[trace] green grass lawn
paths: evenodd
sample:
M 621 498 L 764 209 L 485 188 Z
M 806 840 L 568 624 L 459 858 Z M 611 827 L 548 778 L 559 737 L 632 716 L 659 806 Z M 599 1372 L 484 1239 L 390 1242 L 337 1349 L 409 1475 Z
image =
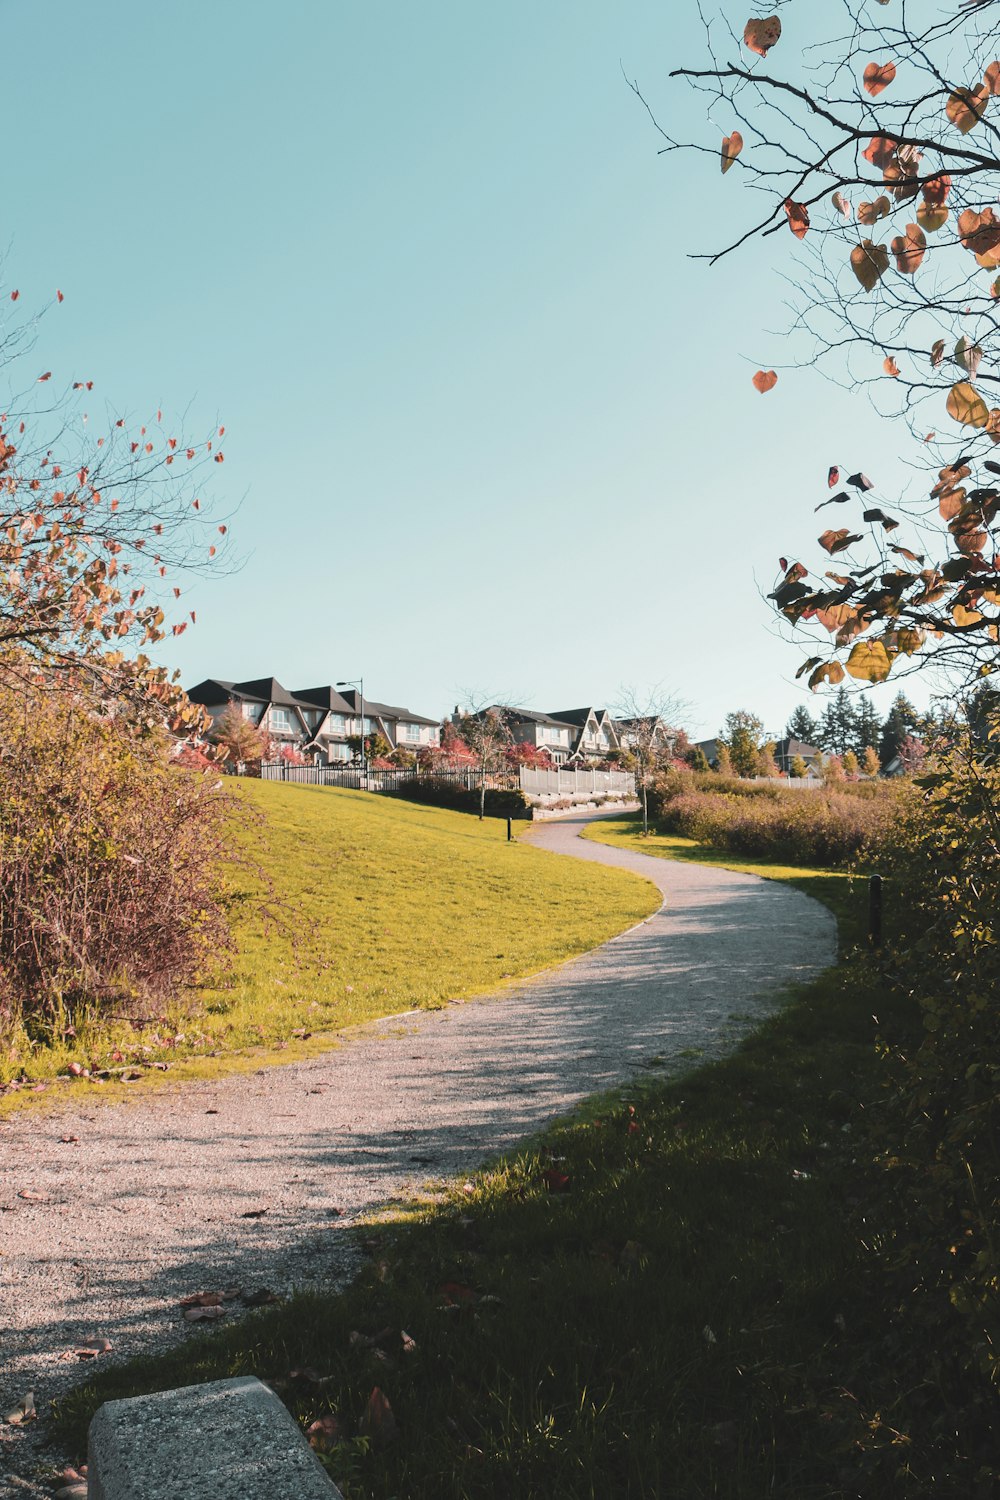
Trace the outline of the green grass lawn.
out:
M 76 1037 L 15 1044 L 0 1067 L 0 1081 L 24 1074 L 31 1080 L 51 1080 L 74 1061 L 90 1068 L 129 1066 L 155 1074 L 153 1064 L 169 1062 L 171 1079 L 261 1063 L 261 1049 L 285 1060 L 329 1044 L 330 1032 L 371 1019 L 474 994 L 583 953 L 655 910 L 661 899 L 654 886 L 631 874 L 598 868 L 506 839 L 506 823 L 346 790 L 242 781 L 236 792 L 264 817 L 249 837 L 250 852 L 271 880 L 276 917 L 267 921 L 262 883 L 243 872 L 234 882 L 235 965 L 223 982 L 189 992 L 147 1026 L 76 1018 Z M 0 1101 L 0 1109 L 41 1098 L 24 1088 Z M 112 1087 L 83 1080 L 72 1084 L 74 1091 Z
M 102 1399 L 234 1374 L 255 1373 L 274 1383 L 304 1426 L 329 1418 L 328 1467 L 350 1500 L 432 1497 L 436 1500 L 709 1500 L 825 1500 L 920 1495 L 921 1473 L 893 1360 L 880 1358 L 879 1232 L 865 1217 L 877 1172 L 862 1142 L 866 1112 L 877 1106 L 882 1082 L 874 1032 L 900 1024 L 862 960 L 850 958 L 798 993 L 731 1056 L 665 1086 L 647 1082 L 602 1100 L 437 1199 L 403 1209 L 363 1232 L 369 1267 L 347 1292 L 299 1298 L 193 1340 L 164 1358 L 92 1374 L 58 1415 L 66 1441 L 83 1447 L 87 1419 Z M 367 1407 L 376 1386 L 391 1404 L 397 1430 L 392 1440 Z M 843 878 L 796 870 L 818 894 L 844 900 Z M 628 840 L 629 830 L 603 824 L 605 836 Z

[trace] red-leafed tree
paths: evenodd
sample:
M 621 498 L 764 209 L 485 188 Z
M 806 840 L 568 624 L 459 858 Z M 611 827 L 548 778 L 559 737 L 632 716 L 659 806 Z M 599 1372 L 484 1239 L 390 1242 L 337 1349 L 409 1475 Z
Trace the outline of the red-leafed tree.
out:
M 523 742 L 514 742 L 506 747 L 504 751 L 504 758 L 507 764 L 513 768 L 524 767 L 536 769 L 551 769 L 553 764 L 551 755 L 546 748 Z

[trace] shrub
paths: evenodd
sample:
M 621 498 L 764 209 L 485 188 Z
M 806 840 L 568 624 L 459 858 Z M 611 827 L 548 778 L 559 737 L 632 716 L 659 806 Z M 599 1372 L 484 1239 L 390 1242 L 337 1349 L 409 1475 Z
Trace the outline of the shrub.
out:
M 923 800 L 913 800 L 899 829 L 894 867 L 893 927 L 898 934 L 887 967 L 893 979 L 918 1003 L 923 1028 L 919 1046 L 906 1046 L 898 1056 L 882 1142 L 888 1184 L 900 1225 L 896 1243 L 903 1280 L 897 1326 L 909 1325 L 914 1347 L 933 1351 L 939 1380 L 972 1379 L 980 1395 L 967 1405 L 967 1428 L 985 1419 L 989 1445 L 995 1454 L 995 1436 L 989 1435 L 1000 1368 L 1000 1312 L 996 1295 L 1000 1276 L 1000 1160 L 996 1144 L 1000 1136 L 1000 908 L 1000 768 L 966 750 L 940 758 L 932 774 L 920 779 Z
M 144 1012 L 226 953 L 230 945 L 218 864 L 232 837 L 232 803 L 217 774 L 185 770 L 171 760 L 169 737 L 156 730 L 135 737 L 117 721 L 96 716 L 66 693 L 3 683 L 0 692 L 0 1036 L 22 1023 L 37 1037 L 79 1009 L 127 999 L 130 1015 Z
M 404 800 L 478 814 L 480 810 L 480 793 L 478 789 L 469 790 L 460 782 L 447 777 L 422 775 L 406 783 L 404 787 L 387 793 Z M 485 793 L 484 812 L 489 817 L 529 819 L 531 815 L 527 800 L 523 792 L 517 789 L 487 788 Z
M 758 784 L 673 772 L 657 777 L 651 792 L 650 810 L 661 829 L 734 853 L 768 858 L 791 864 L 847 865 L 863 854 L 877 859 L 889 841 L 899 801 L 908 795 L 908 784 L 861 784 L 814 791 L 791 791 L 780 783 Z

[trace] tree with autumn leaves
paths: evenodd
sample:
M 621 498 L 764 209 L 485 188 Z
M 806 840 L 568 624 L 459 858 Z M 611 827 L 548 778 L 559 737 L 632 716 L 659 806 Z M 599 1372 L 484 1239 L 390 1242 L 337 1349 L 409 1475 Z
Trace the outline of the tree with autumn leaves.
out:
M 154 666 L 145 651 L 169 634 L 180 635 L 194 620 L 193 613 L 168 623 L 165 609 L 182 597 L 180 578 L 208 568 L 224 551 L 228 525 L 211 520 L 199 493 L 207 465 L 223 463 L 222 427 L 196 439 L 165 427 L 161 410 L 131 431 L 123 415 L 113 415 L 102 432 L 90 420 L 91 379 L 67 379 L 53 400 L 50 370 L 27 380 L 21 375 L 31 354 L 31 324 L 9 323 L 2 331 L 2 350 L 26 344 L 17 358 L 6 360 L 6 408 L 0 415 L 0 673 L 6 679 L 93 694 L 109 709 L 126 707 L 133 720 L 191 726 L 200 718 L 164 667 Z
M 0 367 L 7 383 L 0 420 L 0 933 L 0 1031 L 12 1056 L 22 1029 L 127 997 L 132 1015 L 190 982 L 227 950 L 225 899 L 220 870 L 232 840 L 234 809 L 217 778 L 183 770 L 174 760 L 175 734 L 203 726 L 202 710 L 190 704 L 169 670 L 152 662 L 147 648 L 186 629 L 195 614 L 169 622 L 165 610 L 182 596 L 182 576 L 211 566 L 225 547 L 227 524 L 211 520 L 200 490 L 207 466 L 224 462 L 221 427 L 195 440 L 165 425 L 160 411 L 132 431 L 124 415 L 111 414 L 103 431 L 90 418 L 92 380 L 67 378 L 53 400 L 54 371 L 24 373 L 34 352 L 37 321 L 20 319 L 16 288 L 0 336 Z
M 910 430 L 926 480 L 920 501 L 880 494 L 861 462 L 832 461 L 814 507 L 847 515 L 821 531 L 819 563 L 782 558 L 771 598 L 784 619 L 817 641 L 800 670 L 813 688 L 845 681 L 878 682 L 933 661 L 948 667 L 971 712 L 972 733 L 961 731 L 961 715 L 947 715 L 930 764 L 897 698 L 896 751 L 905 770 L 919 773 L 919 795 L 906 802 L 883 857 L 895 892 L 892 941 L 875 981 L 909 1007 L 923 1030 L 882 1051 L 891 1085 L 858 1150 L 892 1169 L 866 1203 L 865 1238 L 883 1244 L 892 1365 L 900 1380 L 892 1443 L 908 1456 L 893 1463 L 887 1489 L 924 1468 L 928 1482 L 912 1492 L 967 1494 L 996 1482 L 997 1307 L 1000 1101 L 993 1064 L 1000 1050 L 1000 922 L 996 894 L 1000 880 L 1000 725 L 988 681 L 1000 670 L 1000 451 L 1000 47 L 995 0 L 954 0 L 949 9 L 895 0 L 840 5 L 824 39 L 802 38 L 824 18 L 798 0 L 775 15 L 742 18 L 725 34 L 711 22 L 704 64 L 675 71 L 706 102 L 706 139 L 693 145 L 713 156 L 728 193 L 739 180 L 756 191 L 730 197 L 741 222 L 709 256 L 717 262 L 751 240 L 777 236 L 774 247 L 798 290 L 794 317 L 814 340 L 813 359 Z M 778 382 L 776 371 L 760 370 L 753 383 L 765 399 Z M 859 1365 L 878 1352 L 877 1338 L 861 1341 Z M 665 132 L 668 152 L 692 145 Z
M 910 425 L 930 468 L 926 501 L 916 505 L 881 495 L 863 469 L 831 464 L 815 508 L 845 508 L 850 524 L 830 524 L 818 538 L 826 559 L 817 565 L 784 557 L 772 596 L 783 617 L 818 641 L 801 670 L 813 688 L 846 677 L 876 683 L 933 655 L 969 677 L 1000 667 L 1000 564 L 992 530 L 1000 505 L 1000 455 L 991 456 L 1000 440 L 1000 52 L 991 4 L 958 5 L 951 14 L 885 3 L 884 7 L 850 3 L 825 43 L 805 34 L 812 17 L 801 4 L 769 16 L 709 21 L 705 65 L 676 68 L 672 76 L 696 91 L 706 106 L 706 137 L 693 143 L 660 126 L 667 152 L 695 149 L 715 156 L 731 213 L 743 222 L 705 255 L 717 264 L 752 240 L 788 234 L 801 247 L 788 273 L 798 287 L 795 321 L 814 338 L 810 358 Z M 778 373 L 761 369 L 752 379 L 762 395 L 775 388 Z M 715 120 L 730 126 L 711 140 Z

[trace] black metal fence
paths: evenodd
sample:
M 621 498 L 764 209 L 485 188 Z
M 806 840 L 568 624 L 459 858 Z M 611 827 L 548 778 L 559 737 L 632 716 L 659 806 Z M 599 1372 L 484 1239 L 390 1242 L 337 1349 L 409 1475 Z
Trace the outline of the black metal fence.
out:
M 423 771 L 418 768 L 362 768 L 358 765 L 294 765 L 285 760 L 260 764 L 260 779 L 310 785 L 342 787 L 359 790 L 390 793 L 403 791 L 416 780 L 429 777 L 450 782 L 467 790 L 478 790 L 483 781 L 483 773 L 474 768 Z M 484 784 L 489 788 L 514 789 L 520 786 L 518 769 L 487 773 Z

